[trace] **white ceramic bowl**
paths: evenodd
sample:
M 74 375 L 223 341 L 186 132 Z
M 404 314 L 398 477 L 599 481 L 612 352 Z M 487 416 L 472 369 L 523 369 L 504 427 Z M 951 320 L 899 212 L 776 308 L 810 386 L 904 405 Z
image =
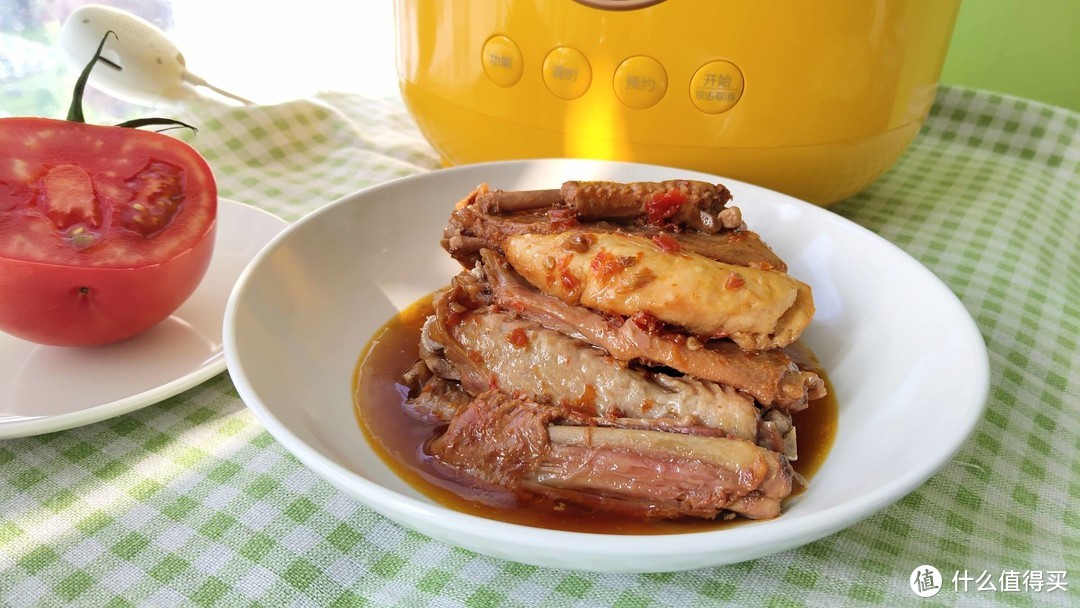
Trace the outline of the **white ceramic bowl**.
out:
M 988 361 L 981 335 L 960 301 L 932 273 L 902 251 L 867 230 L 824 209 L 758 187 L 718 177 L 662 167 L 586 160 L 541 160 L 465 166 L 393 181 L 340 199 L 295 223 L 267 246 L 240 277 L 225 312 L 224 339 L 227 364 L 241 397 L 275 438 L 312 470 L 386 517 L 439 540 L 488 555 L 535 565 L 608 572 L 672 571 L 732 563 L 782 551 L 824 537 L 869 516 L 919 486 L 955 454 L 981 415 L 988 391 Z M 422 495 L 393 473 L 369 447 L 353 415 L 351 384 L 358 355 L 376 330 L 406 306 L 448 282 L 460 267 L 438 246 L 441 233 L 454 203 L 482 181 L 503 189 L 555 188 L 567 179 L 660 180 L 675 177 L 726 183 L 747 221 L 790 266 L 790 273 L 813 286 L 818 313 L 803 337 L 829 373 L 840 408 L 836 444 L 806 492 L 788 502 L 785 514 L 774 520 L 671 537 L 590 534 L 547 530 L 500 522 L 449 510 Z

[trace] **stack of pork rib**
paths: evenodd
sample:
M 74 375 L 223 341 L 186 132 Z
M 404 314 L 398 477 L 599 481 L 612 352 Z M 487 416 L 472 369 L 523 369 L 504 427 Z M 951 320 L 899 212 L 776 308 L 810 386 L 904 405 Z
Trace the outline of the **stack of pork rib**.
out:
M 800 369 L 782 350 L 797 339 L 814 314 L 810 287 L 788 276 L 785 264 L 744 223 L 725 186 L 676 179 L 663 182 L 565 182 L 560 190 L 500 191 L 481 185 L 456 205 L 441 244 L 465 269 L 434 297 L 434 312 L 423 326 L 419 361 L 404 377 L 411 391 L 405 407 L 413 417 L 441 426 L 423 448 L 447 474 L 460 482 L 527 501 L 541 498 L 645 518 L 776 517 L 798 478 L 790 464 L 797 454 L 792 414 L 826 393 L 820 376 Z

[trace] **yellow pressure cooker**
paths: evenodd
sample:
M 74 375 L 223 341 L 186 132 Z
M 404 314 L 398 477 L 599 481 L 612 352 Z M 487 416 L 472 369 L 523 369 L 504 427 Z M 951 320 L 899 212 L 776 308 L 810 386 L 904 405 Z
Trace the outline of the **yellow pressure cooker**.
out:
M 892 165 L 916 135 L 932 104 L 960 0 L 396 0 L 398 75 L 403 96 L 421 131 L 448 164 L 540 157 L 577 157 L 638 161 L 709 172 L 763 185 L 823 205 L 860 191 Z

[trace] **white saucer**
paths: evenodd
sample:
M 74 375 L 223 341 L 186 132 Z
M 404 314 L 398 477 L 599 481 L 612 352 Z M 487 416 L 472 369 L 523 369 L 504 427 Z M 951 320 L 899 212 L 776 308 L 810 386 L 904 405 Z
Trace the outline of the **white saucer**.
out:
M 287 226 L 286 222 L 260 209 L 220 198 L 215 249 L 208 271 L 196 291 L 174 314 L 145 333 L 119 343 L 98 347 L 76 348 L 41 346 L 0 333 L 0 439 L 34 435 L 68 429 L 104 420 L 153 404 L 201 383 L 226 369 L 222 340 L 222 323 L 227 299 L 239 275 L 259 250 Z

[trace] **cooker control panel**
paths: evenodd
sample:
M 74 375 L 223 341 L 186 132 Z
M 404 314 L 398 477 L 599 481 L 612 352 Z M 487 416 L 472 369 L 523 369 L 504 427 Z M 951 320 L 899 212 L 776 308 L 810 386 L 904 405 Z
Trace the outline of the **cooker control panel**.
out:
M 624 59 L 616 68 L 610 79 L 615 97 L 626 107 L 643 110 L 654 106 L 664 98 L 669 88 L 669 75 L 659 60 L 645 55 L 638 55 Z M 700 111 L 707 114 L 718 114 L 728 111 L 741 99 L 745 85 L 745 79 L 740 69 L 733 62 L 717 59 L 700 66 L 689 79 L 686 90 L 693 105 Z M 583 52 L 570 46 L 560 46 L 550 50 L 545 56 L 541 68 L 542 81 L 550 94 L 562 100 L 571 101 L 583 96 L 593 84 L 594 76 L 591 64 Z M 493 83 L 501 87 L 512 87 L 518 84 L 524 72 L 524 57 L 519 47 L 506 35 L 493 35 L 484 44 L 481 55 L 481 61 L 484 72 Z

